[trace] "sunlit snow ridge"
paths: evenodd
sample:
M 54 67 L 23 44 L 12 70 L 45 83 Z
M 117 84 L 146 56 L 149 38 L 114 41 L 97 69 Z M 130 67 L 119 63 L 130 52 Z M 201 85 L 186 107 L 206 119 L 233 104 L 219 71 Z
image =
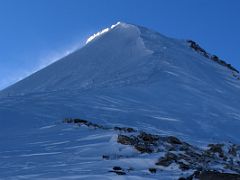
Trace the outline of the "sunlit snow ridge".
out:
M 118 25 L 122 23 L 121 22 L 117 22 L 117 23 L 113 25 L 109 28 L 106 28 L 94 34 L 87 39 L 86 44 L 87 44 L 93 40 L 97 37 L 98 37 L 112 29 Z

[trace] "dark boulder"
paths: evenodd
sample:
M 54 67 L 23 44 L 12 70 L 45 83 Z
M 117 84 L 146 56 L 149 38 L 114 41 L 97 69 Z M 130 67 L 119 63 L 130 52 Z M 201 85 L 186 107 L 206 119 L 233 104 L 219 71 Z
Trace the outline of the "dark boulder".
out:
M 138 136 L 138 138 L 142 140 L 146 143 L 154 144 L 159 140 L 159 136 L 150 134 L 143 132 L 141 132 Z
M 157 171 L 157 169 L 155 168 L 150 168 L 148 169 L 150 173 L 156 173 Z
M 163 166 L 167 167 L 168 166 L 174 162 L 176 162 L 178 159 L 177 155 L 176 155 L 172 153 L 168 152 L 164 157 L 160 158 L 156 164 L 157 165 Z
M 199 178 L 201 180 L 240 180 L 240 175 L 238 174 L 223 173 L 211 171 L 202 171 L 204 172 L 200 173 Z
M 190 168 L 190 166 L 182 162 L 178 162 L 179 166 L 180 169 L 184 171 L 191 169 Z
M 224 153 L 223 149 L 222 149 L 224 145 L 222 144 L 210 144 L 208 145 L 209 149 L 206 151 L 209 152 L 211 154 L 213 154 L 218 153 L 220 157 L 224 157 Z
M 173 136 L 169 136 L 168 138 L 167 136 L 167 142 L 171 144 L 182 144 L 182 142 L 177 138 Z
M 124 145 L 133 145 L 137 144 L 137 138 L 133 136 L 118 135 L 117 142 Z
M 149 154 L 154 152 L 154 149 L 150 146 L 146 144 L 137 144 L 133 147 L 135 147 L 135 149 L 142 153 L 148 153 Z

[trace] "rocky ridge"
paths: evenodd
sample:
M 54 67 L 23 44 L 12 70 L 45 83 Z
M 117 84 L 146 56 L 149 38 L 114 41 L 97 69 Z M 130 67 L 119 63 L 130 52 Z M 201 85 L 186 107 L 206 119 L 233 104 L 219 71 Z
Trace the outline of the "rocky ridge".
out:
M 228 179 L 230 180 L 234 178 L 236 179 L 240 178 L 240 146 L 235 144 L 230 143 L 214 144 L 209 144 L 204 148 L 195 146 L 181 140 L 174 136 L 165 136 L 147 133 L 147 132 L 136 130 L 132 128 L 128 127 L 108 127 L 90 122 L 86 120 L 78 119 L 66 119 L 62 122 L 69 124 L 74 124 L 80 126 L 85 126 L 89 128 L 117 131 L 117 143 L 118 143 L 124 146 L 130 146 L 135 149 L 138 153 L 136 154 L 155 154 L 159 153 L 159 157 L 156 161 L 154 167 L 149 167 L 148 171 L 155 174 L 163 168 L 168 168 L 172 166 L 177 166 L 182 173 L 183 171 L 183 176 L 179 175 L 179 179 L 200 179 L 207 180 L 212 178 L 210 177 L 217 177 L 220 179 Z M 125 175 L 134 171 L 134 167 L 131 169 L 125 169 L 121 167 L 113 167 L 113 169 L 109 171 L 117 174 L 118 175 Z M 115 154 L 114 157 L 110 154 L 106 154 L 101 157 L 106 160 L 111 160 L 112 158 L 116 158 Z M 123 158 L 120 155 L 116 157 L 119 158 Z

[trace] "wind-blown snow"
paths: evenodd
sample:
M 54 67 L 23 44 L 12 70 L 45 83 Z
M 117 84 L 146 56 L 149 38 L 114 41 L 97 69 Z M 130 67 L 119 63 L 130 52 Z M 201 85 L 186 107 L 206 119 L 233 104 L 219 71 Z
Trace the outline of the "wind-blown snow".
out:
M 135 166 L 139 173 L 129 176 L 129 179 L 157 178 L 152 175 L 146 175 L 143 166 L 154 165 L 153 158 L 136 158 L 107 161 L 100 161 L 102 155 L 110 150 L 114 153 L 123 153 L 122 148 L 114 143 L 115 133 L 103 131 L 81 130 L 60 124 L 64 118 L 73 117 L 87 119 L 97 123 L 111 125 L 120 125 L 126 127 L 132 127 L 154 133 L 175 135 L 189 142 L 197 144 L 231 141 L 239 143 L 240 111 L 240 81 L 235 78 L 230 70 L 202 56 L 191 49 L 185 41 L 169 38 L 143 27 L 122 23 L 117 24 L 90 37 L 84 47 L 65 57 L 29 77 L 0 92 L 0 143 L 0 178 L 9 179 L 23 178 L 28 179 L 71 179 L 90 178 L 111 179 L 117 177 L 108 172 L 113 165 Z
M 111 29 L 107 28 L 105 29 L 101 30 L 103 31 L 98 32 L 95 34 L 94 34 L 87 39 L 86 44 L 88 43 L 97 37 L 109 31 Z
M 113 25 L 109 28 L 106 28 L 94 34 L 87 39 L 86 44 L 90 42 L 100 36 L 112 29 L 121 23 L 122 22 L 119 22 Z

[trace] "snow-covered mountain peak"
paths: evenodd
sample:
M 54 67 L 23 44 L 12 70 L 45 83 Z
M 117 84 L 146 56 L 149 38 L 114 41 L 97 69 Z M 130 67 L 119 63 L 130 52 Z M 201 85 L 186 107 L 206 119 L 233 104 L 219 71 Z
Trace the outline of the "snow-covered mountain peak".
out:
M 145 46 L 140 29 L 136 26 L 120 22 L 99 32 L 88 38 L 87 43 L 84 47 L 63 58 L 31 76 L 8 88 L 3 91 L 12 94 L 22 94 L 22 93 L 50 91 L 64 89 L 74 89 L 95 87 L 100 85 L 103 86 L 109 85 L 107 81 L 115 82 L 113 84 L 119 83 L 119 79 L 116 79 L 116 74 L 119 74 L 119 78 L 129 76 L 128 72 L 133 73 L 133 69 L 146 61 L 146 57 L 152 54 L 154 52 Z M 140 71 L 136 71 L 135 74 L 142 72 Z
M 239 133 L 240 121 L 240 80 L 238 70 L 216 56 L 210 54 L 193 41 L 187 41 L 170 38 L 144 27 L 123 23 L 118 23 L 91 36 L 85 46 L 23 80 L 0 92 L 0 163 L 0 179 L 117 179 L 116 174 L 125 175 L 127 179 L 160 179 L 177 179 L 181 176 L 187 177 L 197 169 L 239 172 L 240 147 L 233 143 L 240 143 Z M 77 125 L 72 128 L 71 124 Z
M 2 96 L 21 94 L 64 90 L 95 89 L 101 87 L 115 87 L 134 86 L 135 84 L 154 83 L 168 79 L 172 79 L 181 83 L 192 82 L 190 79 L 202 79 L 205 75 L 200 78 L 198 77 L 210 68 L 212 72 L 221 72 L 221 76 L 224 74 L 222 78 L 218 74 L 214 74 L 209 77 L 202 80 L 206 83 L 212 84 L 212 78 L 223 79 L 233 74 L 217 64 L 229 67 L 229 70 L 235 70 L 221 60 L 216 60 L 215 55 L 208 59 L 204 55 L 203 50 L 192 41 L 188 42 L 167 37 L 147 28 L 122 22 L 119 22 L 107 28 L 102 30 L 88 38 L 87 43 L 84 47 L 63 58 L 47 67 L 6 89 L 0 93 Z M 218 80 L 213 83 L 218 85 Z

